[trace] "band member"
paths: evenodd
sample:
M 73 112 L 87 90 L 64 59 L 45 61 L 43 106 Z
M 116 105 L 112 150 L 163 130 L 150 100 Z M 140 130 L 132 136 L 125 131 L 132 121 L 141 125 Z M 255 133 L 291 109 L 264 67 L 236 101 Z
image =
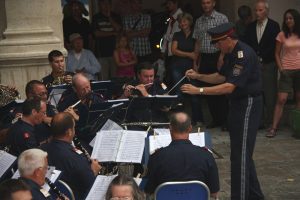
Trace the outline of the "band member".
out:
M 72 77 L 74 74 L 73 72 L 69 72 L 65 71 L 65 60 L 64 56 L 61 51 L 56 50 L 52 50 L 48 55 L 48 60 L 51 66 L 52 70 L 51 74 L 50 74 L 42 79 L 43 85 L 44 83 L 47 88 L 53 85 L 70 84 L 72 83 Z
M 29 149 L 20 154 L 19 158 L 18 159 L 18 169 L 20 173 L 20 180 L 24 181 L 26 184 L 30 186 L 33 199 L 44 200 L 54 200 L 51 195 L 48 191 L 41 187 L 45 184 L 45 180 L 48 168 L 47 153 L 39 149 Z
M 73 139 L 75 134 L 75 124 L 74 120 L 70 114 L 65 112 L 61 112 L 54 116 L 51 123 L 51 127 L 53 135 L 53 139 L 50 143 L 42 145 L 42 149 L 48 153 L 48 160 L 50 165 L 55 167 L 59 170 L 63 171 L 62 176 L 62 180 L 66 182 L 70 186 L 74 193 L 76 199 L 84 199 L 92 185 L 95 179 L 95 177 L 99 172 L 101 168 L 97 160 L 91 159 L 89 160 L 83 153 L 83 152 L 75 148 L 72 144 Z
M 34 99 L 27 99 L 22 106 L 22 118 L 17 121 L 16 123 L 11 126 L 8 132 L 7 144 L 10 146 L 10 153 L 17 156 L 25 150 L 32 148 L 38 147 L 40 145 L 36 139 L 35 130 L 35 126 L 42 123 L 46 115 L 46 102 L 40 100 Z
M 78 137 L 88 142 L 94 137 L 90 135 L 89 134 L 86 128 L 85 130 L 87 124 L 92 120 L 93 120 L 90 112 L 90 107 L 95 104 L 97 104 L 103 102 L 103 99 L 101 95 L 92 92 L 91 87 L 90 81 L 89 80 L 85 75 L 81 73 L 78 73 L 73 76 L 72 81 L 73 91 L 64 93 L 61 98 L 59 102 L 57 107 L 58 111 L 62 112 L 63 111 L 72 105 L 76 104 L 79 100 L 80 102 L 75 108 L 76 113 L 79 115 L 79 119 L 76 123 L 76 133 Z
M 0 194 L 1 200 L 32 200 L 32 195 L 30 189 L 30 187 L 22 181 L 17 179 L 10 179 L 3 181 L 0 185 Z

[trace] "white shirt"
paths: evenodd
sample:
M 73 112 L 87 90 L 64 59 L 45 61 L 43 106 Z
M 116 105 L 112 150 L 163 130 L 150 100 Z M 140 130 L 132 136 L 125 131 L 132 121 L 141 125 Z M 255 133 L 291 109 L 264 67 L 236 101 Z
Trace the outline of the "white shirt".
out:
M 265 19 L 264 19 L 262 23 L 257 22 L 256 28 L 257 40 L 259 44 L 261 39 L 267 24 L 268 20 L 268 18 L 267 18 Z

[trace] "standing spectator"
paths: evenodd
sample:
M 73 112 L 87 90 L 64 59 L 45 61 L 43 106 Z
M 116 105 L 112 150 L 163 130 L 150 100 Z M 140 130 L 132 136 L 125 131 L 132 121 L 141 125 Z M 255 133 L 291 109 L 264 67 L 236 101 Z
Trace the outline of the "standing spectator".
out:
M 181 78 L 185 76 L 185 72 L 189 69 L 196 68 L 196 63 L 198 58 L 198 54 L 196 51 L 196 40 L 192 37 L 193 33 L 192 34 L 193 17 L 188 13 L 183 13 L 178 16 L 178 20 L 181 31 L 174 33 L 172 44 L 172 51 L 173 55 L 170 66 L 170 70 L 172 77 L 173 85 L 175 85 Z M 176 94 L 183 98 L 186 109 L 186 105 L 191 105 L 191 110 L 193 123 L 200 122 L 202 123 L 203 121 L 202 111 L 198 101 L 198 97 L 187 95 L 182 95 L 180 88 L 180 84 L 176 89 Z
M 277 101 L 274 113 L 273 121 L 272 126 L 266 136 L 268 137 L 272 137 L 276 136 L 276 132 L 282 113 L 284 104 L 285 104 L 289 93 L 293 92 L 294 89 L 296 93 L 296 108 L 300 110 L 300 17 L 299 12 L 293 9 L 288 9 L 284 14 L 282 30 L 276 38 L 276 43 L 275 56 L 277 65 L 280 72 L 279 86 L 278 88 Z
M 71 33 L 69 40 L 71 43 L 72 49 L 68 51 L 67 62 L 67 71 L 74 72 L 74 73 L 78 72 L 82 72 L 86 74 L 90 81 L 91 80 L 97 80 L 98 78 L 98 73 L 100 72 L 101 68 L 101 67 L 98 61 L 94 55 L 90 50 L 86 49 L 83 48 L 83 40 L 80 34 L 78 33 L 73 33 L 72 35 Z
M 245 37 L 246 31 L 247 26 L 252 22 L 252 12 L 250 7 L 246 5 L 243 5 L 238 8 L 238 13 L 239 19 L 236 23 L 235 28 L 236 26 L 236 33 L 238 36 L 239 40 L 244 41 L 245 41 Z
M 95 53 L 100 63 L 102 68 L 101 73 L 101 79 L 106 80 L 110 79 L 115 76 L 116 66 L 113 59 L 113 53 L 115 45 L 116 36 L 121 29 L 121 20 L 120 16 L 116 14 L 111 11 L 111 5 L 109 0 L 99 0 L 99 12 L 93 16 L 92 23 L 94 37 L 96 38 L 96 49 Z
M 167 84 L 170 84 L 171 82 L 171 73 L 169 67 L 171 60 L 172 56 L 171 47 L 173 36 L 175 32 L 179 32 L 180 30 L 178 20 L 177 22 L 178 15 L 182 13 L 181 7 L 180 9 L 179 7 L 179 1 L 177 0 L 167 0 L 166 3 L 166 7 L 170 17 L 168 21 L 168 25 L 167 30 L 163 37 L 163 41 L 162 43 L 161 50 L 164 55 L 165 59 L 166 75 L 166 80 Z
M 150 45 L 149 36 L 151 28 L 151 19 L 149 15 L 148 14 L 144 14 L 142 13 L 142 9 L 141 0 L 131 0 L 131 13 L 128 15 L 124 16 L 123 21 L 123 27 L 130 39 L 130 45 L 132 46 L 133 50 L 138 57 L 138 61 L 141 63 L 142 62 L 149 61 L 151 54 L 151 49 Z
M 90 49 L 92 40 L 91 28 L 90 24 L 88 20 L 82 16 L 82 6 L 80 2 L 76 1 L 72 1 L 71 3 L 70 1 L 71 12 L 71 16 L 63 19 L 63 29 L 64 33 L 65 47 L 70 50 L 70 43 L 69 39 L 70 35 L 74 33 L 78 33 L 82 36 L 84 43 L 84 48 L 86 49 Z
M 255 8 L 256 20 L 249 25 L 246 32 L 245 38 L 246 38 L 245 42 L 253 48 L 257 55 L 262 65 L 261 69 L 262 71 L 263 88 L 264 106 L 264 112 L 261 127 L 268 126 L 271 124 L 276 100 L 277 86 L 277 69 L 274 55 L 275 51 L 276 37 L 280 31 L 280 28 L 278 23 L 268 17 L 269 11 L 269 4 L 265 1 L 260 0 L 256 2 Z
M 201 5 L 204 13 L 201 17 L 196 20 L 193 37 L 197 39 L 197 49 L 200 53 L 200 65 L 198 71 L 203 74 L 209 74 L 214 73 L 218 71 L 217 65 L 220 54 L 220 52 L 211 42 L 211 38 L 207 32 L 208 29 L 212 28 L 229 21 L 225 15 L 218 12 L 214 9 L 216 3 L 215 0 L 202 0 Z M 226 122 L 228 110 L 228 103 L 226 98 L 223 94 L 219 96 L 209 96 L 205 97 L 207 100 L 209 110 L 212 116 L 212 122 L 206 126 L 209 128 L 213 128 L 217 126 L 221 126 L 224 131 L 226 128 Z M 212 86 L 211 84 L 202 82 L 201 84 L 207 86 Z
M 116 49 L 114 51 L 114 59 L 117 65 L 117 69 L 116 76 L 119 77 L 124 77 L 133 78 L 135 75 L 134 71 L 134 67 L 137 62 L 137 58 L 135 54 L 131 48 L 130 48 L 128 39 L 127 35 L 123 33 L 124 34 L 120 34 L 117 39 Z

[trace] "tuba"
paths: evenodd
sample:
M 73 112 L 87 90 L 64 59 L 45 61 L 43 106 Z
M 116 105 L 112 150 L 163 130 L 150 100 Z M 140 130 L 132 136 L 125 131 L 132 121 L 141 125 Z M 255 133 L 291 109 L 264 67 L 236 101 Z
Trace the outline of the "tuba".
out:
M 11 87 L 4 85 L 0 84 L 0 107 L 2 107 L 15 100 L 20 98 L 20 96 L 19 92 L 15 89 Z

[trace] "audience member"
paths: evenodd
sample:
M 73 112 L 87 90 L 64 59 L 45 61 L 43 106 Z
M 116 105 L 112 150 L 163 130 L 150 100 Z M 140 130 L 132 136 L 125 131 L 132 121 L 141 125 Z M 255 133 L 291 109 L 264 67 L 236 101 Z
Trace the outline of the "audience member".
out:
M 257 55 L 262 65 L 261 69 L 262 71 L 263 88 L 264 106 L 264 110 L 261 128 L 265 126 L 269 126 L 272 122 L 272 118 L 276 101 L 277 85 L 277 74 L 278 72 L 275 61 L 275 51 L 276 37 L 280 30 L 279 24 L 272 19 L 268 18 L 269 10 L 269 5 L 266 1 L 258 0 L 255 5 L 255 10 L 256 20 L 248 25 L 246 32 L 245 38 L 246 38 L 245 42 L 253 48 Z
M 144 193 L 140 191 L 140 190 L 134 179 L 125 175 L 119 175 L 113 179 L 108 188 L 105 199 L 108 200 L 130 199 L 133 200 L 145 200 L 146 198 Z
M 150 61 L 151 49 L 149 38 L 149 36 L 151 29 L 151 18 L 148 14 L 144 14 L 142 13 L 142 9 L 141 0 L 131 0 L 130 2 L 131 6 L 131 10 L 129 15 L 124 16 L 123 21 L 123 30 L 126 32 L 130 39 L 130 45 L 132 46 L 133 50 L 138 57 L 138 61 L 141 63 L 142 62 Z
M 99 6 L 99 13 L 95 14 L 92 19 L 93 34 L 96 40 L 96 57 L 98 58 L 102 68 L 101 71 L 101 80 L 106 80 L 110 79 L 115 76 L 116 67 L 115 63 L 113 59 L 113 52 L 116 45 L 115 44 L 116 35 L 118 34 L 121 29 L 121 20 L 120 16 L 116 14 L 111 11 L 111 5 L 109 0 L 98 0 Z
M 92 52 L 92 51 L 83 48 L 83 40 L 80 34 L 78 33 L 74 33 L 70 35 L 69 40 L 71 44 L 72 48 L 72 49 L 68 51 L 67 62 L 67 71 L 74 72 L 74 73 L 79 72 L 85 73 L 89 80 L 98 80 L 98 75 L 101 69 L 101 67 L 98 61 Z
M 192 144 L 189 139 L 189 134 L 192 130 L 191 121 L 190 117 L 186 113 L 179 112 L 171 115 L 170 120 L 170 129 L 172 141 L 169 146 L 160 149 L 150 156 L 148 164 L 148 175 L 147 173 L 148 181 L 145 187 L 145 191 L 150 194 L 154 193 L 155 189 L 162 183 L 172 181 L 181 181 L 198 180 L 204 182 L 209 187 L 212 197 L 216 198 L 219 190 L 219 184 L 218 169 L 212 154 L 205 149 Z
M 73 117 L 68 113 L 62 112 L 54 116 L 52 120 L 51 125 L 53 136 L 53 140 L 49 143 L 42 146 L 42 149 L 48 153 L 48 160 L 50 165 L 55 167 L 63 172 L 61 179 L 69 185 L 73 191 L 76 199 L 84 199 L 92 185 L 95 179 L 95 177 L 99 172 L 101 168 L 97 160 L 92 159 L 88 160 L 88 158 L 79 150 L 75 148 L 72 144 L 73 139 L 75 135 L 75 123 Z
M 92 30 L 89 21 L 85 18 L 82 15 L 83 12 L 81 3 L 78 1 L 71 1 L 70 4 L 71 12 L 71 16 L 63 19 L 63 24 L 64 40 L 66 49 L 70 50 L 70 43 L 69 39 L 70 35 L 74 33 L 78 33 L 82 36 L 83 40 L 84 48 L 89 50 L 92 46 L 91 41 L 92 43 Z
M 20 155 L 18 159 L 18 169 L 20 173 L 20 180 L 24 181 L 26 184 L 30 186 L 32 196 L 34 200 L 36 199 L 41 200 L 54 200 L 54 199 L 48 191 L 41 187 L 45 184 L 45 180 L 48 168 L 47 153 L 39 149 L 29 149 L 20 154 Z
M 134 70 L 135 66 L 137 63 L 137 58 L 135 54 L 131 48 L 129 44 L 129 40 L 126 34 L 122 33 L 124 34 L 120 34 L 117 38 L 116 48 L 114 51 L 114 59 L 116 63 L 117 67 L 116 77 L 123 77 L 134 78 L 135 75 Z
M 71 17 L 72 15 L 72 7 L 71 9 L 72 3 L 74 1 L 78 1 L 78 2 L 80 5 L 80 7 L 84 16 L 88 16 L 89 14 L 88 10 L 85 7 L 83 3 L 78 0 L 70 0 L 66 0 L 66 3 L 63 8 L 63 17 L 66 18 Z
M 239 19 L 236 23 L 235 25 L 236 31 L 237 37 L 238 35 L 239 40 L 244 41 L 245 41 L 245 37 L 246 31 L 247 26 L 252 22 L 252 12 L 250 7 L 246 5 L 243 5 L 238 8 L 238 13 Z
M 283 20 L 282 31 L 277 35 L 276 39 L 276 43 L 275 56 L 277 65 L 280 72 L 280 76 L 279 83 L 276 106 L 274 112 L 273 122 L 271 128 L 268 130 L 267 137 L 272 137 L 276 136 L 276 133 L 281 116 L 282 116 L 283 108 L 287 100 L 289 93 L 295 92 L 296 106 L 297 109 L 300 109 L 300 16 L 298 11 L 294 9 L 289 9 L 284 13 Z
M 30 187 L 22 181 L 21 180 L 13 179 L 10 179 L 6 180 L 0 184 L 0 194 L 1 200 L 32 200 L 32 195 L 30 191 Z
M 36 139 L 35 126 L 42 123 L 46 115 L 46 102 L 40 100 L 34 99 L 26 99 L 22 106 L 22 118 L 20 119 L 14 124 L 9 128 L 7 142 L 10 148 L 10 153 L 16 156 L 20 155 L 23 151 L 32 148 L 38 147 L 39 145 Z
M 193 17 L 188 13 L 183 13 L 178 15 L 178 20 L 181 31 L 174 33 L 173 38 L 171 51 L 172 49 L 173 56 L 169 67 L 170 73 L 171 71 L 172 77 L 173 85 L 177 84 L 177 82 L 185 76 L 185 73 L 188 69 L 197 68 L 198 53 L 196 51 L 196 40 L 192 37 L 193 33 L 192 34 Z M 184 95 L 181 93 L 180 88 L 183 82 L 176 87 L 176 93 L 181 99 L 184 103 L 186 110 L 188 110 L 188 107 L 191 107 L 192 118 L 193 124 L 199 122 L 198 124 L 203 122 L 203 118 L 202 113 L 201 106 L 199 103 L 200 99 L 196 96 Z
M 42 81 L 45 85 L 47 88 L 53 85 L 58 85 L 66 83 L 69 84 L 72 82 L 72 77 L 74 74 L 75 73 L 65 71 L 65 61 L 64 56 L 61 51 L 56 50 L 52 50 L 48 55 L 48 60 L 51 66 L 52 70 L 51 74 L 50 74 L 42 79 Z
M 166 72 L 166 76 L 165 78 L 168 85 L 172 84 L 171 83 L 171 77 L 170 64 L 172 56 L 173 55 L 171 49 L 172 42 L 174 33 L 180 31 L 179 24 L 177 19 L 179 14 L 183 13 L 182 12 L 181 8 L 179 6 L 179 0 L 167 0 L 166 3 L 166 8 L 169 13 L 170 18 L 169 18 L 168 22 L 168 26 L 166 32 L 163 37 L 163 40 L 161 46 L 161 50 L 164 55 L 165 61 Z

